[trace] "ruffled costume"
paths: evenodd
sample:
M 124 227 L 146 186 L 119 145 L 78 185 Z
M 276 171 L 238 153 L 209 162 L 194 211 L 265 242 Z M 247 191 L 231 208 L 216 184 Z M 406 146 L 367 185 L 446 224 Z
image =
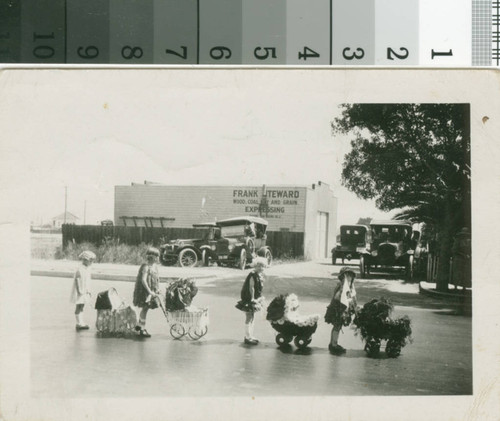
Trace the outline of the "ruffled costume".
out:
M 243 285 L 241 292 L 241 300 L 234 306 L 238 309 L 244 312 L 256 312 L 261 310 L 264 304 L 264 298 L 262 295 L 263 290 L 264 278 L 263 274 L 259 274 L 255 271 L 251 271 L 248 275 Z M 254 288 L 254 302 L 251 298 L 250 286 L 250 282 L 253 282 Z

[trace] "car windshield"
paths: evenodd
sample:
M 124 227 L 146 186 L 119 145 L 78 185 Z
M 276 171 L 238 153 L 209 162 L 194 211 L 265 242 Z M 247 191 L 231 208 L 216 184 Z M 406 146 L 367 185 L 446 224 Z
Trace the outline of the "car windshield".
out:
M 340 230 L 341 234 L 340 240 L 342 245 L 354 245 L 360 243 L 365 243 L 365 238 L 366 228 L 362 227 L 350 226 L 341 226 Z
M 245 226 L 243 225 L 236 225 L 232 226 L 222 226 L 221 229 L 221 236 L 224 237 L 232 237 L 243 236 L 245 231 Z
M 389 226 L 372 226 L 373 235 L 375 240 L 380 242 L 387 241 L 395 243 L 408 239 L 411 235 L 411 228 L 407 226 L 400 226 L 393 225 Z

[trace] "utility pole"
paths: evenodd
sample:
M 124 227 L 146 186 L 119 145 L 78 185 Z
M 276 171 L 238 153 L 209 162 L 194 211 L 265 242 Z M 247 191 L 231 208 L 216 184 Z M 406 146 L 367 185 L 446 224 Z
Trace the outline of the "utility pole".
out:
M 65 200 L 64 217 L 64 222 L 62 223 L 66 224 L 67 207 L 67 186 L 65 186 Z

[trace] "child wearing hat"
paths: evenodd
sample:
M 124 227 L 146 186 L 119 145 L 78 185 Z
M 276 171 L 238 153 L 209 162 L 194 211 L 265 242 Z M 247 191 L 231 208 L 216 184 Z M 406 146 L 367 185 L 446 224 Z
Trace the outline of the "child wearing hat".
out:
M 74 276 L 74 280 L 71 295 L 71 302 L 75 303 L 76 307 L 75 306 L 76 329 L 77 331 L 89 329 L 89 326 L 84 321 L 84 316 L 83 312 L 85 304 L 90 300 L 91 294 L 91 272 L 90 268 L 93 262 L 96 258 L 96 256 L 93 252 L 86 250 L 79 255 L 79 259 L 81 260 L 81 264 L 78 268 Z
M 254 269 L 250 272 L 246 278 L 241 291 L 241 300 L 234 306 L 245 313 L 245 332 L 244 343 L 248 345 L 256 345 L 260 342 L 253 336 L 255 313 L 261 310 L 264 299 L 262 295 L 265 278 L 264 277 L 264 270 L 267 265 L 267 259 L 260 257 L 254 260 L 255 264 Z
M 335 283 L 333 296 L 330 304 L 327 308 L 325 316 L 325 322 L 333 325 L 331 332 L 331 337 L 329 345 L 329 352 L 335 355 L 340 355 L 346 352 L 345 348 L 338 344 L 339 333 L 342 327 L 350 324 L 351 320 L 350 314 L 357 311 L 356 294 L 354 286 L 354 280 L 356 275 L 354 271 L 348 267 L 343 267 L 340 271 L 338 276 L 339 280 Z
M 159 299 L 159 275 L 157 263 L 160 255 L 159 250 L 151 246 L 147 251 L 146 256 L 147 263 L 143 263 L 140 268 L 137 276 L 133 296 L 133 304 L 141 309 L 139 317 L 139 323 L 135 328 L 138 334 L 142 337 L 150 337 L 151 335 L 147 331 L 145 327 L 147 314 L 149 309 L 154 309 L 158 307 L 157 299 Z

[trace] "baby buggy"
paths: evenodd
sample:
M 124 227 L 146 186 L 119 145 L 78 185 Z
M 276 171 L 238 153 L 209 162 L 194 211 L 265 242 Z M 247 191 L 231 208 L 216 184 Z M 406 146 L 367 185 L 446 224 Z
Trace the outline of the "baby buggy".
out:
M 208 324 L 209 320 L 208 313 L 208 308 L 198 308 L 191 305 L 192 301 L 198 290 L 193 280 L 183 278 L 168 284 L 165 297 L 165 304 L 158 300 L 170 327 L 170 334 L 175 339 L 180 339 L 187 335 L 193 340 L 197 340 L 206 335 L 208 331 Z
M 99 334 L 103 334 L 124 335 L 133 333 L 136 325 L 137 325 L 137 315 L 133 308 L 126 303 L 118 294 L 115 288 L 111 288 L 99 293 L 96 300 L 95 307 L 97 311 L 96 328 Z
M 357 314 L 353 322 L 356 330 L 356 334 L 360 334 L 365 343 L 364 349 L 369 357 L 376 357 L 380 351 L 382 341 L 386 341 L 385 351 L 388 357 L 395 358 L 399 356 L 403 347 L 408 343 L 412 342 L 411 333 L 411 321 L 407 315 L 397 319 L 391 319 L 390 316 L 393 310 L 393 304 L 387 299 L 383 297 L 379 299 L 374 299 L 364 305 Z
M 319 315 L 301 316 L 298 312 L 299 302 L 296 294 L 287 294 L 285 295 L 280 295 L 272 300 L 267 309 L 267 315 L 266 319 L 270 321 L 272 328 L 278 332 L 276 339 L 276 343 L 280 346 L 286 345 L 294 341 L 295 345 L 300 349 L 304 349 L 310 344 L 312 335 L 316 331 Z

